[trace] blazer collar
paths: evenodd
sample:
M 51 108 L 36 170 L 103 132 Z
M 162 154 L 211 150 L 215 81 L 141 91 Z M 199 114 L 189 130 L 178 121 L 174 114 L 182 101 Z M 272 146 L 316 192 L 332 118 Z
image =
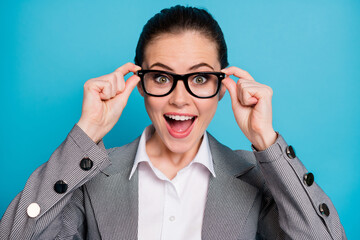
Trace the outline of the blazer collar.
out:
M 88 193 L 99 231 L 102 240 L 123 239 L 136 240 L 138 232 L 138 172 L 137 170 L 129 181 L 129 177 L 131 169 L 135 156 L 137 147 L 139 142 L 139 137 L 136 140 L 124 146 L 117 148 L 109 149 L 108 154 L 111 164 L 101 172 L 104 174 L 99 174 L 87 183 L 85 187 Z
M 235 152 L 220 143 L 213 137 L 209 133 L 209 142 L 213 158 L 216 178 L 210 177 L 207 199 L 204 215 L 202 230 L 202 239 L 238 239 L 245 231 L 244 227 L 251 209 L 258 194 L 258 189 L 239 178 L 255 167 L 255 158 L 252 152 L 246 151 L 241 151 Z
M 240 234 L 245 223 L 249 212 L 257 194 L 258 189 L 238 178 L 246 173 L 255 167 L 253 154 L 251 152 L 243 151 L 237 154 L 227 147 L 218 142 L 213 136 L 208 133 L 209 143 L 215 170 L 216 178 L 210 175 L 208 194 L 205 208 L 202 231 L 203 239 L 232 239 Z M 129 181 L 129 176 L 133 165 L 140 137 L 131 143 L 122 147 L 108 150 L 109 158 L 112 164 L 102 171 L 105 174 L 100 174 L 87 184 L 87 189 L 93 204 L 95 216 L 97 220 L 100 232 L 103 238 L 107 237 L 117 239 L 137 239 L 138 223 L 138 171 L 135 171 L 134 175 Z M 103 196 L 107 196 L 105 200 Z
M 215 171 L 221 171 L 226 173 L 229 175 L 233 175 L 234 177 L 238 177 L 244 174 L 250 170 L 255 167 L 255 158 L 252 152 L 246 151 L 239 151 L 236 153 L 232 150 L 226 146 L 217 141 L 209 132 L 208 134 L 209 144 L 215 167 Z
M 232 150 L 226 146 L 217 141 L 209 132 L 207 132 L 211 154 L 212 155 L 215 172 L 222 171 L 235 177 L 239 177 L 249 171 L 255 167 L 255 158 L 252 152 L 245 151 L 241 151 L 240 150 L 241 154 L 237 154 Z M 124 146 L 117 148 L 109 149 L 108 152 L 111 163 L 108 167 L 103 170 L 102 172 L 108 175 L 116 174 L 129 170 L 128 177 L 129 177 L 131 172 L 139 143 L 141 137 L 139 137 L 132 142 Z

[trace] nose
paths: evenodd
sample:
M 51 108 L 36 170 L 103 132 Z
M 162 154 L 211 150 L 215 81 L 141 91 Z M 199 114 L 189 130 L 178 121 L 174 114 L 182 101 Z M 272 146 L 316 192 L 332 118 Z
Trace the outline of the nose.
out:
M 191 97 L 191 96 L 186 89 L 183 81 L 178 81 L 176 86 L 172 93 L 170 95 L 169 103 L 178 107 L 182 107 L 187 105 L 190 103 Z

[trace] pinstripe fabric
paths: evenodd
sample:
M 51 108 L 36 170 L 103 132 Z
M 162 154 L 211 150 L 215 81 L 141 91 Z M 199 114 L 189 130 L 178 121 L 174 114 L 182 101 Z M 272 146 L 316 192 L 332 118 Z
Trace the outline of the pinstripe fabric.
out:
M 344 231 L 339 219 L 338 214 L 330 199 L 326 195 L 319 186 L 315 183 L 309 187 L 304 183 L 303 179 L 304 175 L 308 172 L 298 158 L 290 159 L 285 152 L 287 145 L 283 138 L 280 136 L 275 144 L 268 151 L 260 152 L 255 152 L 255 156 L 259 162 L 260 167 L 267 184 L 273 196 L 279 210 L 280 216 L 280 223 L 281 227 L 289 238 L 294 239 L 341 239 L 345 238 Z M 319 212 L 319 204 L 326 203 L 330 211 L 330 216 L 326 217 Z
M 284 153 L 287 145 L 280 134 L 276 143 L 266 150 L 261 152 L 233 151 L 218 143 L 210 134 L 209 141 L 214 161 L 215 171 L 219 179 L 211 179 L 209 185 L 208 200 L 205 211 L 203 230 L 203 239 L 309 239 L 347 239 L 337 213 L 331 201 L 316 183 L 309 187 L 304 184 L 303 177 L 307 171 L 298 158 L 291 159 Z M 330 216 L 326 217 L 320 214 L 318 205 L 325 202 L 330 208 Z
M 39 239 L 43 230 L 44 232 L 51 222 L 54 229 L 59 229 L 61 225 L 61 221 L 59 218 L 61 211 L 71 198 L 73 191 L 78 188 L 88 180 L 98 174 L 101 169 L 105 167 L 110 163 L 107 156 L 104 146 L 101 141 L 97 146 L 76 124 L 64 142 L 60 146 L 52 155 L 48 161 L 33 172 L 26 184 L 24 189 L 14 200 L 6 211 L 1 221 L 0 228 L 0 235 L 1 239 L 12 239 L 16 240 L 23 239 Z M 38 203 L 41 209 L 40 214 L 35 218 L 29 218 L 27 215 L 27 207 L 33 202 Z M 61 179 L 65 181 L 68 185 L 68 191 L 64 194 L 58 194 L 53 189 L 55 182 Z M 89 171 L 84 171 L 79 167 L 79 163 L 85 157 L 91 158 L 94 164 L 93 168 Z M 57 232 L 51 232 L 55 236 Z
M 47 163 L 38 168 L 30 177 L 24 189 L 10 204 L 0 223 L 0 239 L 137 239 L 138 195 L 138 175 L 136 170 L 134 177 L 128 179 L 134 159 L 139 139 L 123 147 L 111 149 L 106 151 L 102 142 L 96 145 L 76 124 L 66 139 L 53 154 Z M 263 152 L 233 151 L 219 143 L 209 134 L 209 142 L 217 178 L 210 177 L 210 180 L 202 230 L 202 239 L 347 239 L 336 211 L 330 200 L 315 183 L 310 188 L 303 183 L 303 175 L 308 172 L 297 158 L 289 159 L 285 153 L 286 143 L 280 135 L 274 145 Z M 41 208 L 40 215 L 35 218 L 29 218 L 25 212 L 31 202 L 37 202 Z M 57 194 L 52 187 L 57 180 L 64 180 L 69 186 L 65 194 Z M 84 171 L 78 166 L 83 157 L 89 157 L 94 163 L 92 170 Z M 331 214 L 327 217 L 320 214 L 318 207 L 320 203 L 327 203 Z

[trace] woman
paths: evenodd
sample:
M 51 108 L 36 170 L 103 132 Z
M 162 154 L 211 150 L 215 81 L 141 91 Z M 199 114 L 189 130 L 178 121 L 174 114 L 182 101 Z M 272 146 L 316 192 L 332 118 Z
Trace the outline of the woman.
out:
M 272 127 L 271 88 L 256 82 L 248 72 L 236 67 L 228 67 L 226 44 L 221 30 L 216 21 L 206 11 L 189 7 L 175 6 L 156 15 L 145 25 L 136 50 L 135 64 L 127 63 L 108 75 L 88 80 L 84 86 L 84 98 L 81 118 L 49 160 L 32 174 L 22 192 L 12 202 L 1 220 L 1 239 L 201 239 L 342 239 L 346 237 L 335 209 L 330 200 L 314 182 L 312 174 L 308 172 L 296 156 L 294 151 Z M 120 117 L 129 97 L 136 85 L 144 99 L 146 108 L 152 123 L 136 141 L 122 147 L 105 150 L 102 139 L 112 128 Z M 226 89 L 230 93 L 235 119 L 241 130 L 253 145 L 253 152 L 231 150 L 217 142 L 206 130 Z M 124 76 L 130 73 L 135 73 L 125 83 Z M 237 84 L 230 78 L 231 74 L 239 79 Z

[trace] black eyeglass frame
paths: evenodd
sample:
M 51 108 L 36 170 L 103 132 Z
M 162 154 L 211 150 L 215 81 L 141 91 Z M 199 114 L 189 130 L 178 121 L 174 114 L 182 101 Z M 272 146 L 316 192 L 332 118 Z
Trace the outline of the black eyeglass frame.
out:
M 207 98 L 211 98 L 217 95 L 220 90 L 221 86 L 221 81 L 225 78 L 225 74 L 221 72 L 195 72 L 181 75 L 172 73 L 170 72 L 158 70 L 140 70 L 136 72 L 139 77 L 140 77 L 141 83 L 143 90 L 147 95 L 155 97 L 163 97 L 168 95 L 174 90 L 176 86 L 178 81 L 180 80 L 184 82 L 185 89 L 193 96 L 199 98 L 205 99 Z M 193 75 L 197 75 L 195 74 L 210 74 L 214 75 L 219 79 L 218 83 L 217 90 L 213 95 L 205 97 L 198 96 L 192 92 L 188 84 L 188 78 Z M 159 95 L 155 95 L 150 93 L 146 91 L 145 86 L 144 79 L 144 75 L 149 72 L 157 72 L 169 75 L 173 78 L 174 81 L 172 86 L 170 90 L 165 94 Z

